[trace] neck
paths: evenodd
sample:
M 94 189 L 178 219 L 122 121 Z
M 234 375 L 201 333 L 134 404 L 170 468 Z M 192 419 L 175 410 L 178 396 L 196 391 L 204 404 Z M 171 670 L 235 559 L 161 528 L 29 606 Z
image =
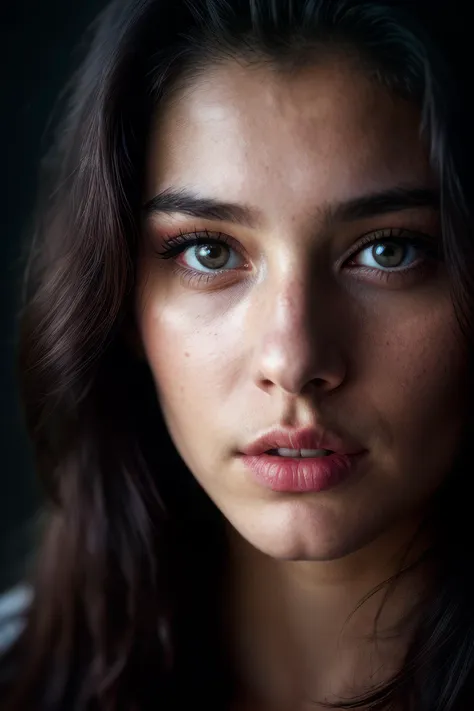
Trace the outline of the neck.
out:
M 293 561 L 272 559 L 252 547 L 234 531 L 230 532 L 231 566 L 229 601 L 232 623 L 230 632 L 236 670 L 243 697 L 251 699 L 259 709 L 300 711 L 318 708 L 314 702 L 336 703 L 338 699 L 358 696 L 389 680 L 401 667 L 416 621 L 416 604 L 423 598 L 429 577 L 426 565 L 413 565 L 426 547 L 426 539 L 407 549 L 416 531 L 416 523 L 407 523 L 357 552 L 335 561 Z M 403 571 L 392 586 L 383 583 Z

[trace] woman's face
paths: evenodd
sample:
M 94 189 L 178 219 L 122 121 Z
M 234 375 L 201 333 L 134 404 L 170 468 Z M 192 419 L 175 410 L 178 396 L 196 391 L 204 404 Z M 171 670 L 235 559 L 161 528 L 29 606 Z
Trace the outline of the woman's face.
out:
M 136 311 L 138 328 L 169 431 L 183 460 L 222 513 L 251 544 L 272 556 L 284 559 L 335 559 L 356 550 L 420 512 L 449 469 L 459 442 L 462 423 L 463 358 L 445 268 L 435 255 L 440 233 L 435 184 L 419 134 L 419 113 L 407 102 L 391 95 L 348 64 L 328 62 L 290 74 L 229 63 L 212 69 L 170 102 L 156 122 L 149 147 L 146 202 L 159 195 L 146 213 L 139 266 Z M 332 469 L 322 473 L 319 458 L 295 459 L 295 453 L 271 454 L 256 459 L 259 476 L 242 454 L 260 436 L 275 428 L 293 435 L 302 428 L 314 430 L 316 446 L 336 440 L 341 451 L 360 451 L 338 482 Z M 302 448 L 314 445 L 294 440 Z

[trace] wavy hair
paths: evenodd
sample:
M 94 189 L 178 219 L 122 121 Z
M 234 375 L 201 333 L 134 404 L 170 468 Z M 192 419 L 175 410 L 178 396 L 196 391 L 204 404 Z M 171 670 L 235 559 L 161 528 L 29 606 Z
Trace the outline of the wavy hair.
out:
M 2 661 L 3 711 L 138 711 L 187 708 L 192 702 L 223 710 L 232 698 L 233 684 L 216 614 L 225 564 L 225 539 L 221 517 L 182 463 L 166 431 L 148 365 L 133 352 L 127 335 L 132 330 L 136 255 L 140 238 L 145 163 L 150 124 L 162 104 L 211 64 L 235 58 L 268 63 L 281 72 L 315 60 L 319 52 L 350 51 L 377 81 L 417 103 L 421 112 L 421 128 L 440 187 L 443 245 L 455 307 L 469 354 L 473 353 L 474 261 L 472 226 L 474 145 L 472 113 L 469 109 L 471 26 L 456 3 L 419 0 L 114 0 L 89 29 L 87 53 L 63 95 L 63 116 L 56 128 L 54 144 L 43 160 L 33 239 L 27 257 L 23 303 L 19 319 L 18 369 L 25 419 L 45 493 L 45 525 L 33 575 L 34 598 L 22 636 Z M 387 709 L 396 703 L 417 711 L 462 711 L 474 703 L 474 613 L 468 503 L 451 482 L 444 494 L 436 544 L 438 575 L 402 669 L 388 684 L 339 707 Z M 451 476 L 465 476 L 467 464 L 462 463 Z

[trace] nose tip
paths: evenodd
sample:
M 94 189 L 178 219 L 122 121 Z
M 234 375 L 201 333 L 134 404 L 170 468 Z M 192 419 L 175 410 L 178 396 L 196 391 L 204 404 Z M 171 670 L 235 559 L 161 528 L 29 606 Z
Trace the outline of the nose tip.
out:
M 275 389 L 282 391 L 287 395 L 296 396 L 310 390 L 322 393 L 331 391 L 340 386 L 344 379 L 346 371 L 344 361 L 335 348 L 328 345 L 324 346 L 322 342 L 316 343 L 302 333 L 290 339 L 282 333 L 268 338 L 261 351 L 260 362 L 257 379 L 259 388 L 270 394 Z
M 305 261 L 300 268 L 274 273 L 265 284 L 251 311 L 255 336 L 254 357 L 254 371 L 258 387 L 268 393 L 278 390 L 295 397 L 308 389 L 324 393 L 339 387 L 346 377 L 346 364 L 342 346 L 343 342 L 345 305 L 338 299 L 338 292 L 331 291 L 331 284 L 314 279 L 314 273 Z

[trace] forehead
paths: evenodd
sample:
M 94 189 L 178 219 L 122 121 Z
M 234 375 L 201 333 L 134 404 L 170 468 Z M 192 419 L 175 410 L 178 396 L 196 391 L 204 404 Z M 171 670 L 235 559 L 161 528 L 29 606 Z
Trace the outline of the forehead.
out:
M 419 136 L 420 114 L 417 107 L 389 92 L 347 61 L 334 59 L 291 72 L 278 72 L 265 65 L 249 67 L 231 62 L 210 68 L 169 103 L 157 117 L 151 139 L 148 161 L 148 187 L 150 194 L 168 187 L 188 186 L 217 199 L 261 203 L 268 197 L 270 210 L 272 200 L 278 204 L 291 198 L 296 203 L 351 199 L 365 192 L 410 182 L 430 182 L 431 176 L 427 152 Z

